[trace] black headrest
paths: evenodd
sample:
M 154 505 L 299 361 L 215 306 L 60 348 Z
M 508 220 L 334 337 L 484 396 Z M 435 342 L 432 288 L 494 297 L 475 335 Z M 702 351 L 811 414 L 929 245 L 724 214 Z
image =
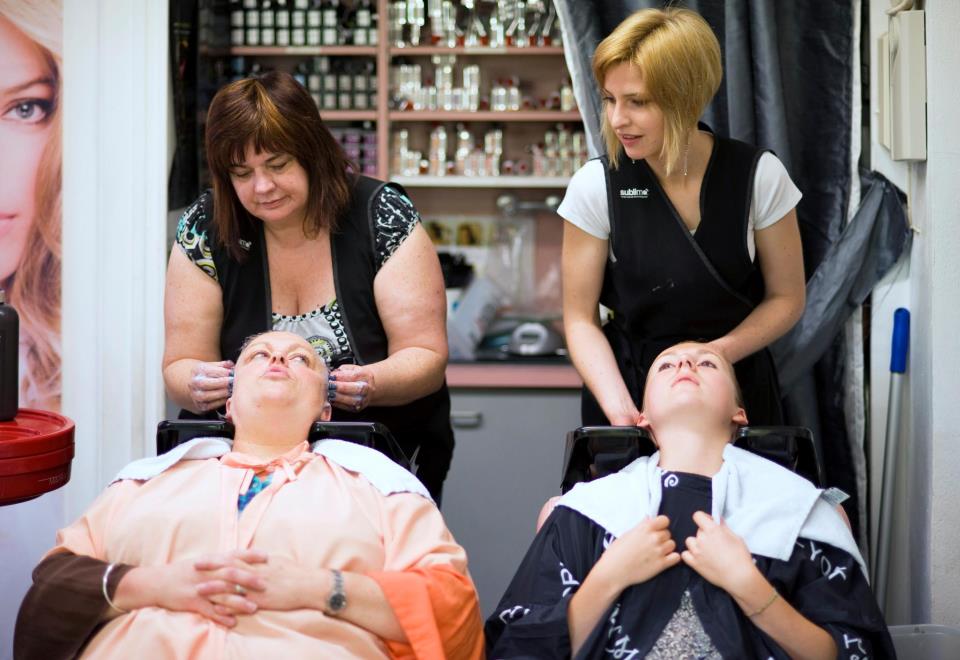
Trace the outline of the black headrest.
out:
M 646 430 L 632 426 L 593 426 L 579 428 L 568 433 L 564 461 L 564 473 L 561 486 L 562 492 L 566 492 L 580 481 L 587 481 L 616 472 L 640 456 L 652 455 L 657 449 Z M 823 486 L 824 482 L 822 465 L 810 430 L 803 427 L 781 426 L 741 427 L 733 444 L 779 464 L 805 477 L 818 486 Z

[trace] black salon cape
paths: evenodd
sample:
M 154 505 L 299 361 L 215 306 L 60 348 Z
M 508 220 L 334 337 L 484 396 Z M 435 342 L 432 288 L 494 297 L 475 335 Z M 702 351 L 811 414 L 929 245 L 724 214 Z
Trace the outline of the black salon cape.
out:
M 558 506 L 542 527 L 486 627 L 488 658 L 534 658 L 539 660 L 570 657 L 571 651 L 566 613 L 570 598 L 613 538 L 602 527 L 570 508 Z M 641 660 L 649 652 L 680 603 L 684 590 L 689 590 L 702 626 L 724 658 L 789 658 L 780 646 L 753 624 L 727 592 L 715 587 L 681 563 L 647 582 L 630 587 L 621 594 L 586 641 L 577 658 L 615 658 L 619 660 Z M 839 658 L 854 660 L 896 657 L 891 640 L 875 600 L 857 561 L 848 553 L 832 546 L 799 538 L 788 562 L 754 555 L 756 565 L 780 594 L 808 619 L 828 631 L 837 644 Z M 691 501 L 671 502 L 666 490 L 660 510 L 671 518 L 671 534 L 679 542 L 696 531 L 691 518 L 679 515 L 678 509 L 691 508 Z M 709 481 L 706 496 L 709 503 Z

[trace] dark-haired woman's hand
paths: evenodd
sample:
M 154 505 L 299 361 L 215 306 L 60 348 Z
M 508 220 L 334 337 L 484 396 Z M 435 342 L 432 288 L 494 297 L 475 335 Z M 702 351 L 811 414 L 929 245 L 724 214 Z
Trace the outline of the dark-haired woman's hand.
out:
M 196 408 L 202 412 L 217 409 L 224 405 L 231 392 L 234 362 L 228 360 L 217 362 L 197 362 L 192 369 L 188 385 L 188 389 L 191 400 Z
M 351 364 L 345 364 L 330 373 L 328 389 L 328 398 L 331 405 L 341 409 L 353 412 L 358 412 L 369 406 L 376 390 L 375 375 L 369 367 Z

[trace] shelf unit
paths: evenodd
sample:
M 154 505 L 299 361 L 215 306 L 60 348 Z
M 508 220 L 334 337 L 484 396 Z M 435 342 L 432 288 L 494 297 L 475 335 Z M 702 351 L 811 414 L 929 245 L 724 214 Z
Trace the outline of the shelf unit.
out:
M 406 46 L 402 47 L 388 46 L 389 54 L 393 56 L 442 55 L 448 54 L 463 55 L 501 56 L 505 55 L 516 56 L 562 56 L 564 52 L 562 46 L 506 47 L 458 46 L 454 47 L 440 46 Z
M 269 46 L 238 46 L 227 48 L 201 48 L 200 55 L 218 57 L 239 55 L 248 56 L 377 56 L 378 48 L 374 46 L 360 46 L 344 45 L 342 46 L 289 46 L 285 47 Z
M 411 176 L 395 176 L 390 179 L 408 188 L 503 188 L 558 189 L 565 188 L 569 182 L 569 177 L 506 176 L 474 176 L 470 177 L 453 175 L 447 176 L 431 176 L 427 175 Z
M 523 110 L 511 112 L 480 111 L 476 112 L 404 111 L 390 109 L 390 66 L 396 58 L 429 58 L 435 55 L 453 55 L 479 59 L 482 68 L 485 61 L 497 62 L 509 57 L 511 69 L 514 65 L 524 68 L 522 62 L 542 62 L 544 58 L 563 59 L 563 46 L 496 47 L 419 45 L 399 47 L 389 42 L 389 0 L 377 0 L 377 46 L 338 45 L 334 46 L 250 46 L 218 47 L 200 46 L 200 57 L 217 58 L 245 57 L 263 59 L 277 68 L 293 68 L 296 58 L 320 56 L 375 58 L 377 83 L 376 106 L 369 110 L 321 110 L 321 117 L 328 122 L 375 122 L 377 135 L 377 177 L 383 179 L 396 178 L 395 174 L 389 171 L 391 127 L 401 123 L 417 131 L 416 124 L 442 122 L 495 123 L 506 126 L 581 122 L 578 111 Z M 473 188 L 491 188 L 493 183 L 485 180 L 472 182 L 460 177 L 426 177 L 421 184 L 404 179 L 406 186 L 421 188 L 449 188 L 459 186 Z M 528 176 L 526 180 L 527 186 L 522 185 L 521 177 L 504 182 L 504 177 L 498 178 L 497 186 L 538 189 L 564 186 L 567 179 Z
M 390 111 L 387 118 L 392 122 L 496 122 L 500 123 L 519 122 L 540 122 L 544 123 L 567 122 L 577 122 L 582 119 L 578 111 L 571 111 L 567 112 L 555 111 L 519 110 L 521 111 L 487 111 L 465 112 L 439 111 Z
M 335 125 L 354 122 L 372 122 L 377 136 L 376 177 L 397 182 L 407 189 L 424 218 L 454 218 L 472 215 L 497 216 L 496 198 L 506 190 L 523 201 L 542 201 L 548 195 L 561 194 L 569 182 L 569 176 L 502 175 L 498 176 L 400 176 L 390 171 L 391 132 L 402 126 L 422 145 L 433 124 L 468 124 L 475 136 L 491 125 L 504 128 L 504 158 L 527 160 L 526 145 L 543 140 L 543 132 L 557 124 L 576 125 L 582 121 L 579 112 L 535 109 L 502 112 L 486 110 L 467 112 L 399 110 L 391 107 L 391 65 L 403 62 L 424 64 L 424 85 L 430 77 L 429 64 L 434 56 L 456 55 L 458 68 L 465 64 L 479 64 L 481 72 L 481 98 L 488 98 L 490 81 L 517 75 L 535 104 L 558 89 L 569 74 L 565 67 L 563 46 L 483 47 L 421 45 L 399 47 L 389 42 L 389 0 L 377 0 L 377 45 L 203 47 L 197 49 L 201 58 L 206 58 L 210 70 L 230 71 L 230 59 L 241 56 L 260 63 L 264 67 L 293 71 L 299 63 L 313 57 L 365 58 L 374 62 L 377 87 L 374 106 L 365 110 L 319 110 L 323 121 Z M 447 373 L 452 387 L 577 388 L 581 383 L 571 365 L 551 365 L 532 369 L 526 364 L 451 364 Z M 561 225 L 551 213 L 536 215 L 535 271 L 538 277 L 559 260 Z

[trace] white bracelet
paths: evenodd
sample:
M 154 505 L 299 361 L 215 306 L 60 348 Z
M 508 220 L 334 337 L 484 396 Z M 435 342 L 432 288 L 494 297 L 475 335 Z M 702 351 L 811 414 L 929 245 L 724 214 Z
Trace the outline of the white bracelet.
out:
M 102 579 L 102 593 L 105 600 L 112 609 L 120 613 L 127 613 L 128 611 L 120 608 L 115 605 L 108 594 L 108 583 L 109 577 L 116 565 L 115 563 L 110 563 L 105 570 Z

